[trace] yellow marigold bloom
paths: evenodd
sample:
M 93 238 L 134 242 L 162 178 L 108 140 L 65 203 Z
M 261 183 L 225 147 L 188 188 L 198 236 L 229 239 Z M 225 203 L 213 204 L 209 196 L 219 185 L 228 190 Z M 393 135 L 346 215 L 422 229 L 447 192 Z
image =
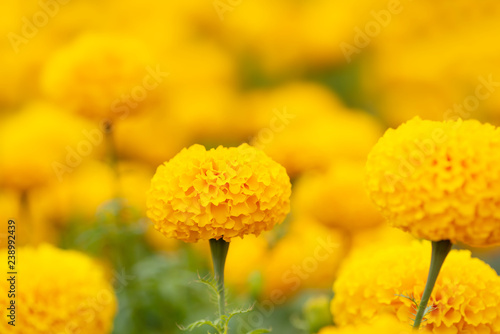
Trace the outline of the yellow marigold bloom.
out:
M 56 181 L 58 177 L 56 165 L 64 166 L 72 170 L 73 165 L 68 167 L 68 161 L 71 156 L 71 163 L 75 163 L 78 156 L 81 160 L 84 156 L 77 152 L 84 152 L 86 157 L 99 153 L 99 147 L 86 145 L 84 148 L 82 144 L 86 140 L 85 131 L 92 129 L 90 124 L 64 112 L 51 105 L 40 103 L 33 103 L 21 110 L 6 117 L 0 124 L 0 185 L 23 190 L 33 187 L 42 185 L 52 180 Z
M 422 329 L 417 332 L 413 331 L 411 327 L 406 323 L 402 322 L 395 318 L 390 316 L 382 316 L 378 317 L 368 324 L 361 324 L 354 326 L 352 325 L 339 327 L 335 327 L 331 326 L 323 328 L 318 334 L 412 334 L 417 333 L 426 334 L 430 332 L 428 330 Z
M 500 97 L 495 91 L 495 85 L 500 75 L 498 60 L 500 47 L 491 41 L 500 31 L 500 2 L 489 0 L 474 3 L 467 1 L 440 1 L 424 0 L 407 6 L 401 2 L 399 14 L 390 17 L 390 23 L 383 27 L 383 33 L 371 40 L 370 46 L 374 52 L 366 58 L 369 64 L 364 72 L 364 79 L 372 95 L 371 99 L 392 125 L 397 125 L 417 115 L 423 118 L 436 120 L 449 119 L 459 116 L 464 118 L 473 117 L 481 120 L 486 114 L 499 115 Z M 387 3 L 378 8 L 387 10 Z M 379 9 L 373 9 L 380 14 Z
M 289 199 L 291 192 L 291 184 L 285 169 L 262 152 L 246 144 L 233 148 L 227 148 L 220 146 L 216 149 L 207 150 L 201 145 L 195 145 L 183 150 L 170 160 L 158 168 L 152 180 L 147 201 L 147 215 L 154 222 L 156 229 L 166 236 L 189 242 L 195 242 L 201 239 L 205 240 L 222 238 L 227 241 L 234 237 L 242 237 L 247 234 L 257 234 L 271 229 L 274 225 L 282 222 L 289 210 Z
M 344 236 L 340 231 L 328 228 L 308 217 L 298 217 L 292 221 L 290 229 L 287 234 L 276 243 L 269 253 L 263 272 L 264 284 L 261 299 L 279 299 L 283 297 L 289 297 L 304 289 L 311 288 L 329 288 L 336 277 L 338 268 L 347 251 Z
M 84 34 L 72 43 L 56 52 L 46 65 L 41 75 L 41 89 L 50 99 L 67 108 L 89 118 L 94 118 L 100 121 L 122 119 L 148 105 L 157 103 L 159 99 L 159 88 L 166 74 L 153 63 L 146 47 L 137 40 L 120 36 L 101 34 Z
M 253 145 L 262 149 L 271 157 L 284 166 L 291 177 L 295 176 L 307 170 L 326 170 L 330 164 L 340 158 L 356 159 L 364 161 L 368 153 L 382 133 L 381 127 L 373 117 L 363 112 L 350 110 L 344 106 L 338 97 L 324 86 L 305 82 L 296 82 L 271 91 L 255 92 L 248 97 L 245 103 L 254 120 L 256 127 L 256 132 L 252 141 Z
M 500 243 L 500 217 L 498 206 L 500 199 L 500 130 L 491 125 L 472 120 L 440 122 L 428 121 L 415 118 L 396 129 L 389 129 L 373 149 L 368 158 L 366 167 L 368 192 L 374 202 L 382 211 L 392 225 L 410 232 L 418 237 L 434 241 L 449 239 L 454 242 L 462 242 L 475 246 L 486 246 Z
M 303 210 L 306 214 L 311 216 L 327 226 L 349 230 L 351 231 L 363 228 L 372 227 L 378 225 L 383 221 L 383 217 L 374 207 L 366 193 L 364 183 L 364 163 L 359 161 L 339 160 L 334 162 L 327 172 L 323 174 L 312 173 L 303 175 L 298 181 L 295 186 L 292 202 L 295 203 L 297 210 Z M 346 201 L 345 198 L 351 198 L 357 200 Z
M 333 288 L 335 294 L 331 308 L 335 323 L 341 326 L 366 322 L 378 315 L 388 313 L 397 316 L 400 321 L 410 324 L 414 305 L 409 299 L 398 295 L 414 296 L 418 303 L 423 292 L 430 263 L 431 246 L 429 242 L 414 242 L 409 245 L 401 245 L 357 254 L 344 263 Z M 449 254 L 439 275 L 429 302 L 436 309 L 426 316 L 425 328 L 433 333 L 500 333 L 500 309 L 498 303 L 500 299 L 500 278 L 492 268 L 477 258 L 471 258 L 470 252 L 465 250 L 460 251 L 452 250 Z
M 0 329 L 1 333 L 25 334 L 66 333 L 99 334 L 106 334 L 111 333 L 113 325 L 113 319 L 117 310 L 117 299 L 105 271 L 92 259 L 83 253 L 67 250 L 61 250 L 49 245 L 45 244 L 36 248 L 30 247 L 18 248 L 17 253 L 19 261 L 17 268 L 19 281 L 17 285 L 16 296 L 16 326 L 7 325 L 7 319 L 9 299 L 4 297 L 0 299 L 0 304 L 3 321 L 0 322 Z M 0 292 L 6 297 L 11 283 L 3 278 L 0 282 Z M 7 254 L 7 250 L 3 249 L 1 254 Z

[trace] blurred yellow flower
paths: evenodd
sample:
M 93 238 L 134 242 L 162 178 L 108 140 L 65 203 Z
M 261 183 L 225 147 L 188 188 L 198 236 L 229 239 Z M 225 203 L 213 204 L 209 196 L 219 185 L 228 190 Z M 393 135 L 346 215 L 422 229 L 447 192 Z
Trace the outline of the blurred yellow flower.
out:
M 353 325 L 370 321 L 373 317 L 388 313 L 396 316 L 401 322 L 410 324 L 414 303 L 401 295 L 412 296 L 418 301 L 423 292 L 429 267 L 431 248 L 429 242 L 414 242 L 410 245 L 404 245 L 382 248 L 378 250 L 361 253 L 345 262 L 333 287 L 335 295 L 331 307 L 335 323 L 340 326 Z M 448 256 L 440 273 L 428 304 L 436 308 L 426 316 L 427 320 L 423 327 L 433 333 L 496 333 L 500 331 L 500 309 L 498 303 L 500 299 L 500 278 L 494 270 L 479 259 L 472 258 L 469 251 L 452 250 Z
M 405 232 L 400 229 L 392 227 L 387 224 L 382 224 L 374 227 L 357 230 L 351 233 L 349 256 L 355 256 L 359 252 L 366 252 L 375 251 L 381 248 L 397 245 L 406 245 L 417 239 L 410 234 Z
M 41 88 L 47 97 L 58 104 L 87 117 L 103 121 L 109 121 L 126 118 L 130 114 L 136 113 L 147 105 L 155 105 L 160 99 L 161 84 L 169 74 L 152 61 L 152 56 L 147 52 L 147 47 L 137 40 L 113 34 L 95 34 L 89 33 L 82 35 L 72 43 L 63 47 L 53 55 L 46 65 L 41 75 Z
M 370 101 L 376 102 L 376 107 L 393 127 L 417 115 L 427 119 L 440 120 L 466 116 L 481 120 L 487 116 L 499 118 L 500 95 L 495 92 L 500 74 L 498 63 L 500 48 L 498 44 L 492 42 L 500 31 L 499 17 L 500 11 L 499 3 L 495 1 L 483 1 L 479 3 L 472 3 L 468 1 L 440 1 L 425 0 L 401 5 L 401 13 L 393 16 L 380 35 L 373 38 L 371 55 L 363 72 L 363 78 L 370 95 Z M 493 84 L 477 88 L 491 75 Z
M 62 182 L 54 182 L 29 193 L 30 207 L 32 214 L 44 216 L 54 224 L 58 224 L 65 225 L 71 218 L 78 218 L 87 223 L 91 223 L 99 206 L 113 198 L 117 193 L 117 186 L 115 173 L 110 166 L 102 162 L 95 160 L 89 160 L 84 163 Z
M 0 177 L 0 185 L 23 190 L 49 182 L 57 179 L 58 175 L 54 167 L 56 163 L 66 165 L 69 156 L 77 155 L 81 158 L 78 152 L 79 147 L 86 138 L 83 132 L 91 128 L 88 123 L 65 113 L 54 106 L 38 102 L 29 105 L 22 110 L 7 117 L 0 125 Z M 86 156 L 98 155 L 99 148 L 92 147 L 90 151 L 86 149 Z
M 241 105 L 243 110 L 249 115 L 249 120 L 251 120 L 256 131 L 266 127 L 271 128 L 275 128 L 274 132 L 281 132 L 298 117 L 303 121 L 307 118 L 308 120 L 338 112 L 344 108 L 341 100 L 335 93 L 326 87 L 317 83 L 306 81 L 294 81 L 278 87 L 270 89 L 262 89 L 250 91 L 243 96 Z
M 352 231 L 378 225 L 383 221 L 383 217 L 371 202 L 365 191 L 364 180 L 365 170 L 363 162 L 340 159 L 334 162 L 325 174 L 313 173 L 306 174 L 299 178 L 295 186 L 292 201 L 296 209 L 316 219 L 327 226 Z
M 313 83 L 301 82 L 295 82 L 269 91 L 255 92 L 247 97 L 245 103 L 248 112 L 255 120 L 256 133 L 252 141 L 253 145 L 261 148 L 269 155 L 284 166 L 292 178 L 302 172 L 313 169 L 325 170 L 334 161 L 340 158 L 349 158 L 364 161 L 369 151 L 383 131 L 375 119 L 366 113 L 347 109 L 333 92 L 322 86 Z
M 366 169 L 367 188 L 370 196 L 392 225 L 403 229 L 418 237 L 434 241 L 445 240 L 464 243 L 474 246 L 487 246 L 500 243 L 500 216 L 498 212 L 498 203 L 500 199 L 500 130 L 488 124 L 482 124 L 477 121 L 452 121 L 444 122 L 424 121 L 416 118 L 395 129 L 389 129 L 373 149 L 368 158 Z
M 115 171 L 109 164 L 95 160 L 89 160 L 84 163 L 62 182 L 55 182 L 31 191 L 28 195 L 29 209 L 33 218 L 37 218 L 47 222 L 44 224 L 55 227 L 66 226 L 69 221 L 76 221 L 91 225 L 95 221 L 95 217 L 101 207 L 113 199 L 123 200 L 122 205 L 124 209 L 130 210 L 134 217 L 145 217 L 146 211 L 146 193 L 149 188 L 150 182 L 153 172 L 151 168 L 140 163 L 123 161 L 118 164 Z
M 4 333 L 35 334 L 73 332 L 85 334 L 106 334 L 111 333 L 113 326 L 113 319 L 117 310 L 117 299 L 113 289 L 103 268 L 85 254 L 69 250 L 61 250 L 49 245 L 42 245 L 36 248 L 28 247 L 18 248 L 17 253 L 19 261 L 17 265 L 19 282 L 17 286 L 16 300 L 17 314 L 16 326 L 8 325 L 6 320 L 0 323 L 0 331 Z M 9 299 L 4 297 L 0 299 L 2 318 L 7 319 Z M 10 282 L 4 278 L 0 283 L 0 291 L 6 297 L 10 286 Z M 2 253 L 7 254 L 5 248 Z
M 228 10 L 222 16 L 228 28 L 220 29 L 224 39 L 238 52 L 247 55 L 252 55 L 263 69 L 271 75 L 280 74 L 284 72 L 300 73 L 307 68 L 322 68 L 334 65 L 343 65 L 347 62 L 340 46 L 343 42 L 353 43 L 357 26 L 363 27 L 369 19 L 373 19 L 370 15 L 370 11 L 386 5 L 386 1 L 374 0 L 366 0 L 351 2 L 326 0 L 298 1 L 281 0 L 270 2 L 263 0 L 255 0 L 235 7 L 230 6 Z M 277 22 L 276 17 L 287 18 Z
M 116 166 L 118 181 L 117 197 L 125 201 L 124 205 L 132 208 L 138 212 L 142 216 L 146 217 L 146 195 L 150 185 L 150 181 L 155 171 L 147 165 L 138 162 L 128 161 L 122 161 Z
M 177 46 L 164 55 L 164 61 L 166 67 L 170 64 L 176 64 L 166 69 L 171 75 L 166 85 L 170 91 L 176 93 L 185 89 L 194 89 L 220 87 L 235 86 L 238 82 L 237 63 L 232 55 L 213 41 L 205 40 L 192 43 L 184 43 Z
M 381 133 L 381 129 L 376 120 L 367 114 L 359 112 L 350 112 L 346 111 L 340 114 L 334 114 L 310 119 L 297 117 L 290 126 L 282 132 L 276 134 L 272 140 L 265 146 L 264 151 L 274 159 L 286 167 L 291 176 L 295 176 L 299 173 L 308 170 L 325 170 L 336 160 L 345 158 L 363 161 Z M 293 109 L 289 108 L 289 112 L 293 112 Z
M 112 136 L 113 145 L 119 158 L 129 160 L 135 160 L 146 163 L 152 167 L 155 167 L 172 157 L 185 146 L 190 144 L 191 135 L 188 129 L 181 127 L 175 117 L 165 111 L 161 108 L 154 108 L 136 116 L 121 120 L 114 125 Z
M 144 236 L 147 243 L 157 251 L 166 252 L 176 251 L 179 247 L 181 243 L 179 240 L 168 238 L 166 238 L 156 230 L 153 224 L 151 222 L 147 227 L 144 233 Z M 210 249 L 206 249 L 207 252 L 210 253 Z M 201 254 L 205 254 L 203 251 Z
M 313 219 L 306 217 L 299 217 L 292 220 L 290 231 L 274 245 L 269 254 L 263 271 L 264 285 L 261 299 L 280 299 L 291 296 L 306 288 L 325 288 L 330 287 L 336 276 L 338 268 L 347 251 L 344 237 L 341 232 L 327 228 Z
M 151 182 L 147 203 L 147 215 L 154 222 L 157 229 L 166 236 L 189 242 L 195 242 L 201 239 L 205 240 L 222 238 L 226 241 L 238 236 L 242 237 L 246 234 L 257 234 L 272 229 L 274 225 L 282 222 L 289 210 L 289 199 L 292 186 L 284 168 L 260 151 L 246 144 L 233 148 L 227 148 L 220 146 L 216 149 L 206 150 L 202 145 L 195 145 L 183 150 L 169 161 L 159 167 Z
M 260 281 L 258 279 L 268 255 L 268 243 L 266 238 L 249 235 L 242 239 L 235 239 L 231 241 L 230 250 L 227 257 L 226 262 L 225 282 L 230 286 L 240 293 L 245 292 L 251 292 L 258 289 Z M 251 281 L 255 278 L 255 282 Z
M 19 220 L 21 211 L 21 195 L 19 191 L 7 188 L 0 187 L 0 206 L 2 209 L 0 212 L 0 228 L 4 231 L 8 231 L 8 220 L 10 219 Z M 20 246 L 26 244 L 27 239 L 25 236 L 27 235 L 26 232 L 28 226 L 26 224 L 20 224 L 17 228 L 16 232 L 19 236 L 16 244 Z M 3 245 L 8 245 L 7 234 L 3 234 L 5 235 L 0 235 L 0 243 Z
M 250 134 L 247 130 L 248 126 L 248 122 L 246 117 L 242 117 L 239 110 L 240 106 L 237 93 L 232 87 L 215 85 L 207 87 L 179 89 L 170 99 L 168 108 L 172 115 L 172 120 L 175 121 L 175 125 L 195 142 L 241 142 L 247 139 Z

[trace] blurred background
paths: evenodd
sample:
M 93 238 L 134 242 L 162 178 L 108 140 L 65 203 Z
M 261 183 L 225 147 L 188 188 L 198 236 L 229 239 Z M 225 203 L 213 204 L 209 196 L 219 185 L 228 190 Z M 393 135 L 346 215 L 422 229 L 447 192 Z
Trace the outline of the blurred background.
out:
M 205 289 L 196 279 L 211 272 L 208 244 L 186 244 L 164 238 L 145 217 L 145 196 L 156 167 L 193 143 L 214 147 L 251 143 L 285 166 L 293 182 L 292 211 L 283 225 L 258 238 L 248 237 L 231 243 L 226 272 L 230 306 L 250 306 L 256 301 L 253 311 L 232 323 L 233 333 L 245 333 L 253 327 L 273 328 L 275 333 L 313 333 L 332 322 L 328 308 L 337 269 L 351 253 L 411 240 L 409 236 L 387 227 L 364 193 L 364 165 L 368 152 L 388 127 L 394 127 L 416 116 L 431 120 L 476 119 L 500 125 L 500 1 L 363 0 L 357 1 L 317 0 L 196 0 L 176 1 L 58 0 L 20 1 L 6 0 L 1 3 L 0 82 L 0 194 L 1 246 L 5 245 L 8 218 L 17 220 L 17 246 L 50 243 L 62 248 L 79 250 L 98 259 L 109 269 L 120 304 L 112 333 L 180 333 L 176 324 L 185 324 L 216 313 Z M 500 272 L 500 248 L 474 251 Z

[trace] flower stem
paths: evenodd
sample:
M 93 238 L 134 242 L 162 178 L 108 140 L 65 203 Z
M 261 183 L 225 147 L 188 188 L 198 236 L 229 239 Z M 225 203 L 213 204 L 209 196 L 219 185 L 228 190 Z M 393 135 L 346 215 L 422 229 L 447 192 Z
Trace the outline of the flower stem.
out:
M 443 241 L 432 242 L 432 252 L 430 268 L 426 284 L 422 298 L 418 307 L 416 316 L 414 322 L 413 328 L 417 330 L 420 328 L 420 325 L 425 314 L 425 311 L 433 289 L 442 266 L 446 258 L 452 247 L 452 243 L 448 240 L 441 240 Z
M 211 251 L 214 270 L 214 276 L 217 282 L 218 290 L 218 296 L 219 316 L 221 319 L 224 314 L 225 316 L 225 299 L 224 276 L 224 270 L 226 258 L 228 251 L 230 243 L 225 241 L 222 238 L 218 240 L 214 239 L 209 240 Z

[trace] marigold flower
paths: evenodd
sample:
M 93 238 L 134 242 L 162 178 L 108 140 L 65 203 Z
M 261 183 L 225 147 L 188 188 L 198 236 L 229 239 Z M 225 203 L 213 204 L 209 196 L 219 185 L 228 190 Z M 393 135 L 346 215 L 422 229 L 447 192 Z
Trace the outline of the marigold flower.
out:
M 409 324 L 414 310 L 413 302 L 400 295 L 413 296 L 418 302 L 423 292 L 430 262 L 430 242 L 414 242 L 409 245 L 401 245 L 357 254 L 344 263 L 333 288 L 335 295 L 331 307 L 335 323 L 341 326 L 352 325 L 370 321 L 373 317 L 387 313 L 394 315 L 401 321 Z M 422 327 L 433 333 L 500 333 L 500 309 L 498 305 L 500 298 L 500 278 L 494 270 L 481 260 L 472 257 L 468 250 L 451 250 L 439 275 L 428 305 L 436 308 L 426 316 L 427 320 Z
M 370 322 L 370 324 L 361 324 L 354 326 L 353 325 L 337 327 L 331 326 L 323 328 L 318 334 L 411 334 L 415 333 L 408 324 L 404 323 L 393 317 L 385 315 L 377 318 Z M 417 332 L 419 333 L 424 334 L 431 333 L 424 329 Z
M 428 121 L 415 118 L 395 129 L 389 129 L 375 146 L 369 155 L 366 167 L 367 188 L 370 196 L 392 225 L 403 229 L 418 237 L 434 241 L 447 240 L 454 242 L 461 242 L 474 246 L 487 246 L 500 243 L 500 218 L 498 207 L 500 196 L 500 129 L 473 120 L 440 122 Z
M 370 91 L 370 100 L 375 102 L 375 106 L 386 118 L 391 125 L 397 125 L 417 115 L 426 119 L 442 120 L 443 118 L 470 117 L 481 119 L 487 115 L 499 114 L 500 98 L 498 94 L 493 93 L 493 86 L 481 84 L 487 81 L 495 83 L 500 75 L 496 62 L 500 52 L 491 41 L 500 29 L 499 19 L 500 3 L 489 0 L 476 3 L 465 1 L 440 1 L 424 0 L 415 3 L 410 11 L 402 10 L 399 14 L 392 17 L 391 23 L 384 28 L 384 34 L 372 40 L 373 53 L 368 62 L 363 80 Z
M 96 262 L 83 253 L 67 250 L 61 250 L 47 244 L 35 248 L 31 247 L 19 247 L 17 255 L 20 260 L 17 266 L 19 283 L 16 293 L 17 315 L 16 326 L 7 325 L 7 321 L 0 322 L 0 331 L 4 333 L 35 334 L 76 332 L 84 334 L 104 334 L 111 333 L 113 325 L 113 319 L 117 309 L 117 299 L 105 272 Z M 2 318 L 7 319 L 9 299 L 4 297 L 0 299 Z M 6 296 L 11 284 L 3 278 L 0 282 L 0 289 L 2 296 Z M 4 248 L 1 254 L 8 254 Z
M 289 199 L 291 192 L 291 184 L 284 168 L 260 151 L 246 144 L 233 148 L 227 148 L 220 146 L 216 149 L 207 150 L 201 145 L 195 145 L 183 150 L 169 161 L 159 167 L 151 182 L 147 203 L 147 215 L 154 222 L 156 229 L 166 236 L 189 242 L 195 242 L 201 239 L 205 240 L 222 238 L 227 241 L 234 237 L 242 237 L 247 234 L 259 235 L 261 232 L 269 230 L 276 224 L 281 223 L 289 211 Z
M 291 222 L 291 227 L 287 234 L 276 243 L 268 255 L 263 272 L 264 282 L 262 299 L 270 299 L 281 298 L 281 296 L 289 297 L 306 288 L 328 288 L 335 279 L 340 264 L 347 251 L 347 244 L 343 234 L 338 230 L 328 228 L 309 217 L 298 217 Z
M 77 159 L 82 157 L 78 152 L 86 138 L 84 134 L 88 129 L 92 129 L 89 123 L 66 113 L 51 105 L 38 102 L 29 105 L 20 111 L 10 115 L 3 120 L 0 125 L 0 185 L 22 190 L 42 185 L 67 175 L 67 169 L 72 170 Z M 92 156 L 99 154 L 100 148 L 92 146 L 89 152 L 89 146 L 84 146 L 85 154 Z
M 344 229 L 351 231 L 376 226 L 383 222 L 383 217 L 374 207 L 366 193 L 364 183 L 364 163 L 357 161 L 337 160 L 329 169 L 325 174 L 306 174 L 301 177 L 296 184 L 294 191 L 295 196 L 292 200 L 298 210 L 303 210 L 306 214 L 311 216 L 327 226 Z M 346 197 L 353 200 L 345 201 Z
M 249 106 L 247 112 L 251 113 L 257 129 L 252 144 L 257 147 L 261 148 L 272 158 L 284 166 L 291 177 L 295 176 L 307 170 L 325 170 L 335 161 L 340 158 L 354 159 L 364 161 L 368 153 L 382 133 L 380 125 L 374 117 L 363 112 L 349 110 L 333 92 L 320 85 L 304 82 L 296 82 L 271 91 L 257 91 L 247 97 L 245 104 Z
M 147 105 L 158 103 L 159 98 L 158 87 L 163 79 L 154 74 L 156 70 L 144 45 L 135 39 L 105 34 L 84 34 L 68 46 L 61 49 L 48 61 L 41 75 L 41 89 L 52 100 L 65 107 L 81 115 L 101 121 L 121 119 L 142 109 Z

